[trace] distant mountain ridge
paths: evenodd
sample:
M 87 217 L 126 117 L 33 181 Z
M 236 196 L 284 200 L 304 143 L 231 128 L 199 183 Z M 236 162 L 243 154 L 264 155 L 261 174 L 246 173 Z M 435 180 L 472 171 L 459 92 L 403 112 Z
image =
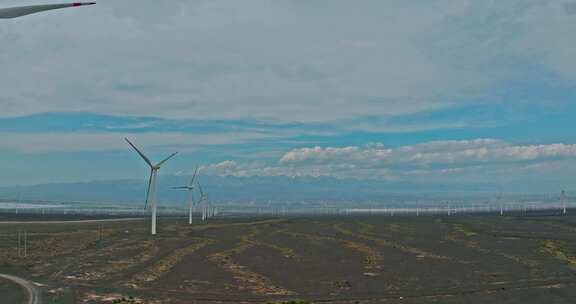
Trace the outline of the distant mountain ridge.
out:
M 421 185 L 416 183 L 396 182 L 366 181 L 325 177 L 248 177 L 216 176 L 204 175 L 201 181 L 210 199 L 215 201 L 254 202 L 320 201 L 381 200 L 399 200 L 418 199 L 423 193 L 434 194 L 439 197 L 446 196 L 484 196 L 489 197 L 494 195 L 494 185 L 485 185 L 463 186 L 456 188 L 452 185 Z M 57 183 L 23 186 L 0 187 L 0 199 L 11 199 L 90 202 L 122 202 L 138 204 L 143 203 L 145 195 L 146 185 L 146 180 L 111 180 L 70 183 Z M 189 176 L 164 175 L 159 177 L 158 190 L 158 199 L 166 204 L 181 204 L 185 199 L 185 192 L 171 189 L 171 187 L 187 184 Z

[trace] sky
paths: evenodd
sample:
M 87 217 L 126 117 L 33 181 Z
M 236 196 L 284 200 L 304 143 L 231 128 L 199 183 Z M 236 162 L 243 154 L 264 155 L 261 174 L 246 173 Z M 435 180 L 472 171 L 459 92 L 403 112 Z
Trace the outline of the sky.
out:
M 576 7 L 573 2 L 548 0 L 362 0 L 242 0 L 99 0 L 97 5 L 49 12 L 0 22 L 0 186 L 116 179 L 145 178 L 147 167 L 122 139 L 128 136 L 156 161 L 177 150 L 180 154 L 163 167 L 160 174 L 190 174 L 198 164 L 204 174 L 244 177 L 326 177 L 384 181 L 452 184 L 456 187 L 478 183 L 492 183 L 496 189 L 512 184 L 524 185 L 522 191 L 576 189 L 576 135 L 574 131 L 576 108 L 576 39 Z M 0 0 L 0 7 L 48 2 L 41 0 Z

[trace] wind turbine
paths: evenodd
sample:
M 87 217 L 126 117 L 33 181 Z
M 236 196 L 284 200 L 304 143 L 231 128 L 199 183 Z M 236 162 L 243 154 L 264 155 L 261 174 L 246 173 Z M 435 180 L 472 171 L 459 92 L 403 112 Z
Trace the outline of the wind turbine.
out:
M 194 182 L 196 178 L 198 170 L 198 167 L 196 167 L 194 174 L 189 184 L 185 186 L 174 187 L 171 189 L 174 189 L 187 190 L 188 194 L 189 208 L 189 222 L 190 226 L 192 224 L 193 210 L 193 198 Z
M 503 216 L 504 214 L 504 207 L 502 199 L 503 198 L 503 194 L 501 188 L 497 196 L 497 201 L 499 202 L 500 208 L 500 216 Z
M 73 2 L 75 3 L 53 4 L 35 5 L 4 8 L 0 9 L 0 19 L 8 19 L 15 18 L 32 14 L 50 10 L 82 6 L 93 5 L 97 2 Z
M 149 158 L 144 155 L 135 145 L 126 138 L 125 139 L 126 141 L 141 157 L 150 167 L 151 170 L 148 185 L 145 204 L 145 209 L 147 208 L 148 202 L 151 196 L 152 213 L 151 230 L 151 235 L 156 235 L 157 208 L 157 175 L 158 171 L 165 162 L 179 153 L 177 151 L 155 165 L 151 162 Z
M 197 185 L 201 195 L 200 201 L 202 205 L 202 221 L 205 221 L 207 218 L 206 199 L 205 193 L 204 193 L 202 188 L 199 182 L 197 182 Z

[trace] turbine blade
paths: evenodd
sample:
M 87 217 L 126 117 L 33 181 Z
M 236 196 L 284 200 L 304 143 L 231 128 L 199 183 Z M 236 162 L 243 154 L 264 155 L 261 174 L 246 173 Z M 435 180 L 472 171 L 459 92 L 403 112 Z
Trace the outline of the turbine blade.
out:
M 176 152 L 172 154 L 160 162 L 155 166 L 159 167 L 163 165 L 161 164 L 163 164 L 167 161 L 179 153 L 177 152 Z
M 89 5 L 97 4 L 94 2 L 79 2 L 75 3 L 57 4 L 36 5 L 15 7 L 0 9 L 0 19 L 5 19 L 14 18 L 45 11 L 64 8 Z
M 189 183 L 190 187 L 193 187 L 194 182 L 198 172 L 198 166 L 196 166 L 196 168 L 190 183 L 190 185 Z
M 127 138 L 125 138 L 125 140 L 142 158 L 150 167 L 153 167 L 153 165 L 149 158 L 144 155 L 143 152 L 142 152 Z
M 146 197 L 144 209 L 147 209 L 147 206 L 149 198 L 151 186 L 153 173 L 153 170 L 151 170 L 148 184 Z
M 197 185 L 201 195 L 201 200 L 204 196 L 203 190 L 199 182 L 197 182 Z

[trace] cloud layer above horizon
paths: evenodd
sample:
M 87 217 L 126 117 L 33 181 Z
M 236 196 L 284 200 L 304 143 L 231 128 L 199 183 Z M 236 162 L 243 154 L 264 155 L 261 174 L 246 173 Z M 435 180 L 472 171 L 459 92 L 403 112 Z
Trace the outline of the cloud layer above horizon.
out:
M 501 184 L 523 178 L 525 174 L 537 175 L 543 173 L 558 172 L 561 167 L 573 163 L 576 158 L 576 145 L 557 144 L 541 145 L 514 145 L 500 140 L 490 139 L 477 139 L 475 140 L 445 141 L 435 141 L 392 148 L 388 148 L 380 143 L 371 143 L 363 146 L 299 148 L 286 152 L 275 165 L 264 165 L 258 162 L 248 163 L 241 163 L 231 160 L 200 167 L 200 172 L 224 176 L 250 177 L 257 176 L 320 177 L 324 176 L 331 177 L 373 180 L 433 182 L 455 182 L 457 186 L 462 183 L 479 182 Z
M 566 1 L 516 0 L 492 1 L 454 0 L 411 1 L 279 0 L 210 0 L 167 1 L 138 0 L 100 0 L 96 6 L 41 14 L 0 22 L 0 91 L 0 155 L 10 163 L 0 175 L 0 183 L 14 184 L 55 181 L 53 176 L 42 172 L 62 167 L 61 180 L 85 180 L 136 176 L 141 172 L 124 163 L 128 152 L 121 137 L 133 137 L 155 156 L 181 150 L 183 161 L 165 169 L 170 174 L 200 164 L 215 174 L 251 175 L 321 176 L 392 180 L 428 180 L 443 178 L 448 182 L 478 182 L 506 174 L 508 180 L 534 179 L 532 172 L 540 172 L 551 188 L 558 181 L 576 187 L 576 180 L 568 173 L 575 165 L 576 134 L 572 134 L 576 80 L 575 42 L 576 18 Z M 111 173 L 95 168 L 90 177 L 73 165 L 85 159 L 96 164 L 98 159 L 115 167 Z M 1 6 L 24 5 L 40 1 L 3 0 Z M 24 176 L 22 165 L 33 177 Z

